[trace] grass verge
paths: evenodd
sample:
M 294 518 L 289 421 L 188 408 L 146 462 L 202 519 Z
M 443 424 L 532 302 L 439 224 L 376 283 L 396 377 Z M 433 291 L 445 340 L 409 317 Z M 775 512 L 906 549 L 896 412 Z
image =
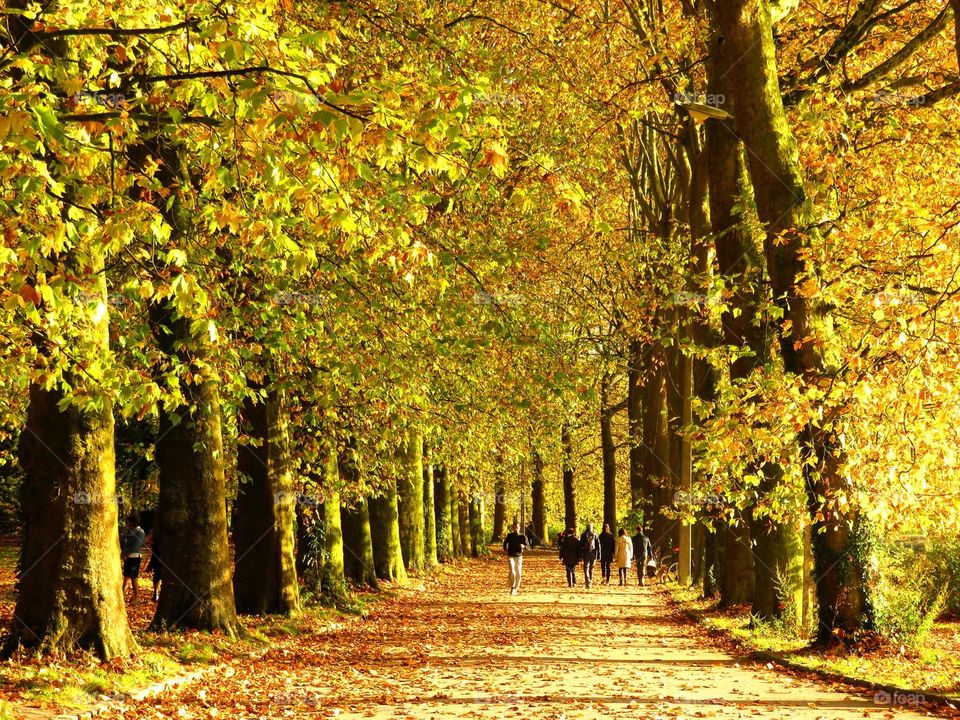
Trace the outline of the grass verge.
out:
M 715 602 L 701 598 L 697 589 L 668 585 L 666 589 L 672 599 L 701 624 L 727 638 L 743 651 L 774 656 L 792 665 L 837 679 L 841 677 L 865 686 L 894 687 L 923 694 L 957 698 L 960 706 L 960 635 L 956 623 L 939 623 L 924 646 L 914 651 L 904 647 L 880 646 L 868 650 L 850 651 L 841 646 L 827 651 L 811 650 L 805 633 L 781 623 L 757 622 L 743 607 L 719 611 Z

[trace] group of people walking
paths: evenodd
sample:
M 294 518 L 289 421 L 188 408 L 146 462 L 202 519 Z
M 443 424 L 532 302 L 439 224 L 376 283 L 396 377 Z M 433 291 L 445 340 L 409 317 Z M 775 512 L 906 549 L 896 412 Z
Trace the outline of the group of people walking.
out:
M 578 538 L 574 528 L 568 528 L 561 537 L 559 544 L 559 557 L 566 569 L 568 587 L 576 586 L 577 566 L 582 563 L 585 587 L 590 588 L 593 583 L 593 572 L 596 561 L 600 561 L 602 584 L 609 585 L 612 565 L 616 563 L 620 587 L 629 584 L 628 577 L 630 567 L 636 565 L 638 585 L 644 585 L 644 577 L 652 575 L 656 565 L 652 545 L 641 526 L 637 526 L 635 536 L 629 536 L 625 528 L 620 528 L 616 537 L 608 524 L 604 524 L 602 532 L 598 535 L 594 532 L 592 524 L 588 524 L 585 530 Z
M 607 523 L 600 534 L 594 533 L 593 524 L 588 524 L 584 532 L 578 537 L 574 528 L 568 528 L 558 539 L 559 559 L 565 567 L 568 587 L 576 587 L 578 565 L 583 564 L 585 587 L 590 588 L 593 583 L 593 572 L 596 562 L 600 562 L 603 585 L 610 585 L 612 564 L 617 565 L 620 587 L 629 584 L 628 577 L 631 566 L 636 566 L 638 585 L 644 585 L 646 577 L 652 577 L 656 570 L 656 561 L 651 543 L 641 526 L 636 526 L 636 535 L 629 536 L 625 528 L 620 528 L 616 537 Z M 515 522 L 503 542 L 503 548 L 508 557 L 511 594 L 515 595 L 519 592 L 522 574 L 522 555 L 530 543 L 526 534 L 520 532 L 520 524 Z

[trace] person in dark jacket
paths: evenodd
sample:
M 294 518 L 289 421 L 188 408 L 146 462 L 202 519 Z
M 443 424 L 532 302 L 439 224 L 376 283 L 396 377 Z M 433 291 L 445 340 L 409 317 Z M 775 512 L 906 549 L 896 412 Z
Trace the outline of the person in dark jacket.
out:
M 567 580 L 569 588 L 576 586 L 576 568 L 580 561 L 580 542 L 577 536 L 574 528 L 568 528 L 564 534 L 559 544 L 559 556 L 566 569 Z
M 590 588 L 592 584 L 592 576 L 593 568 L 599 552 L 598 536 L 594 532 L 592 523 L 588 523 L 584 532 L 580 537 L 580 548 L 585 580 L 585 587 Z
M 509 580 L 511 588 L 511 595 L 515 595 L 519 592 L 522 574 L 522 555 L 527 546 L 528 539 L 525 534 L 519 533 L 520 527 L 519 523 L 513 522 L 512 531 L 506 536 L 503 542 L 503 548 L 508 557 L 509 569 Z
M 646 569 L 648 563 L 653 557 L 653 552 L 652 545 L 649 539 L 643 532 L 642 526 L 638 525 L 636 528 L 636 534 L 632 537 L 633 547 L 633 554 L 637 564 L 638 585 L 643 586 Z
M 615 547 L 615 538 L 609 524 L 604 524 L 602 533 L 598 536 L 599 554 L 599 558 L 601 565 L 602 580 L 603 584 L 608 585 L 610 581 L 611 565 L 614 557 Z

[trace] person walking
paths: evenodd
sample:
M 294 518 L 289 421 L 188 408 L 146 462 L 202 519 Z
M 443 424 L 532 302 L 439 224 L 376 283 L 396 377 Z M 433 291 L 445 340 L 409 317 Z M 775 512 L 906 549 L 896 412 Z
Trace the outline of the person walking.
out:
M 519 532 L 520 527 L 519 523 L 514 522 L 512 526 L 512 531 L 508 533 L 503 542 L 503 548 L 508 557 L 509 569 L 509 581 L 511 589 L 511 595 L 517 595 L 519 592 L 522 574 L 522 555 L 527 546 L 528 540 L 525 534 Z
M 593 529 L 592 523 L 588 523 L 584 532 L 580 538 L 580 548 L 585 580 L 585 587 L 590 588 L 592 584 L 592 576 L 594 565 L 598 556 L 599 549 L 598 538 Z
M 625 528 L 620 528 L 616 542 L 615 559 L 618 567 L 619 579 L 619 585 L 623 586 L 627 584 L 627 574 L 632 562 L 633 546 L 631 538 L 628 536 Z
M 559 544 L 559 556 L 566 569 L 568 587 L 574 587 L 576 584 L 576 568 L 580 561 L 580 542 L 576 535 L 574 528 L 568 528 L 564 534 Z
M 598 537 L 599 555 L 602 577 L 602 583 L 608 586 L 610 581 L 611 567 L 615 552 L 615 537 L 612 532 L 609 524 L 604 524 L 602 532 Z
M 653 552 L 652 545 L 648 536 L 644 533 L 641 524 L 636 527 L 636 534 L 632 537 L 633 552 L 637 565 L 638 585 L 643 586 L 648 564 L 653 558 Z
M 138 600 L 138 581 L 140 570 L 142 551 L 146 544 L 146 537 L 144 531 L 139 524 L 139 518 L 136 513 L 132 513 L 127 517 L 125 531 L 122 536 L 120 545 L 123 564 L 122 570 L 123 578 L 122 592 L 125 594 L 128 581 L 132 587 L 132 604 L 136 604 Z

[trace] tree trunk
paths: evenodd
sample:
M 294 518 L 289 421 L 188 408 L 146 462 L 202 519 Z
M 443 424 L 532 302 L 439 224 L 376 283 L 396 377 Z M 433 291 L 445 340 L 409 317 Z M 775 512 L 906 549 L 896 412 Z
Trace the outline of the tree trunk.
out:
M 361 586 L 378 589 L 378 584 L 374 566 L 369 510 L 366 498 L 361 497 L 345 503 L 341 497 L 340 519 L 343 542 L 344 571 L 346 578 Z M 355 439 L 351 438 L 346 449 L 337 456 L 337 471 L 344 487 L 357 488 L 360 483 L 360 469 L 357 464 Z
M 711 204 L 718 268 L 730 298 L 729 308 L 721 318 L 724 342 L 742 352 L 730 365 L 731 382 L 737 385 L 770 362 L 769 344 L 765 329 L 769 325 L 760 313 L 766 299 L 763 266 L 757 246 L 758 240 L 749 228 L 756 226 L 756 218 L 743 218 L 738 207 L 749 207 L 753 198 L 743 158 L 742 146 L 735 133 L 735 128 L 716 121 L 708 124 L 707 131 L 711 180 Z M 779 483 L 784 471 L 775 463 L 765 463 L 761 469 L 754 462 L 750 470 L 766 479 L 758 490 L 758 501 L 743 509 L 744 517 L 751 518 L 750 537 L 756 555 L 753 583 L 754 592 L 752 612 L 765 619 L 779 617 L 788 604 L 790 592 L 787 570 L 791 563 L 790 548 L 797 538 L 790 538 L 788 528 L 767 515 L 754 523 L 755 508 Z M 731 73 L 724 63 L 722 44 L 716 35 L 711 40 L 711 61 L 708 67 L 710 96 L 729 99 L 725 109 L 733 115 L 736 111 L 732 101 Z M 745 589 L 733 593 L 738 600 L 744 597 Z M 737 554 L 732 562 L 746 559 Z M 778 576 L 785 580 L 784 584 L 778 583 Z
M 562 475 L 564 506 L 564 516 L 565 528 L 572 528 L 576 529 L 578 520 L 577 515 L 574 481 L 574 474 L 572 440 L 569 425 L 565 422 L 561 429 L 561 439 L 563 451 L 563 466 Z
M 724 523 L 707 521 L 711 523 L 708 530 L 704 535 L 704 550 L 703 587 L 703 597 L 710 599 L 716 598 L 720 594 L 719 581 L 722 570 L 723 539 L 727 528 Z
M 468 506 L 468 513 L 470 529 L 470 537 L 471 553 L 473 557 L 479 557 L 487 552 L 483 521 L 484 508 L 482 495 L 478 493 L 473 496 Z
M 501 541 L 504 536 L 504 531 L 506 524 L 506 492 L 504 482 L 499 473 L 502 473 L 502 460 L 497 461 L 501 466 L 498 470 L 498 478 L 495 484 L 494 493 L 494 506 L 493 529 L 492 539 L 494 542 Z
M 454 549 L 453 524 L 450 479 L 445 466 L 436 464 L 433 471 L 435 493 L 434 498 L 436 510 L 436 534 L 437 554 L 439 562 L 449 562 L 454 556 Z
M 416 573 L 423 569 L 425 563 L 424 550 L 425 544 L 424 527 L 423 458 L 423 436 L 421 432 L 409 430 L 404 440 L 399 455 L 401 467 L 396 483 L 398 496 L 398 522 L 400 542 L 404 566 L 410 572 Z
M 832 373 L 821 352 L 830 331 L 831 317 L 819 293 L 809 293 L 804 285 L 808 275 L 806 252 L 815 233 L 815 210 L 806 189 L 797 146 L 788 122 L 779 85 L 769 0 L 731 0 L 715 4 L 715 23 L 723 41 L 724 68 L 736 64 L 737 79 L 732 88 L 737 129 L 746 148 L 758 216 L 765 227 L 764 252 L 773 295 L 786 321 L 780 334 L 780 352 L 786 372 L 802 377 L 805 386 L 818 391 L 830 383 Z M 852 640 L 860 631 L 873 629 L 873 616 L 866 580 L 869 557 L 859 541 L 870 534 L 853 507 L 843 514 L 836 503 L 845 490 L 842 407 L 835 408 L 822 399 L 818 404 L 823 417 L 800 433 L 798 437 L 808 495 L 808 508 L 814 523 L 814 551 L 820 619 L 817 641 L 825 645 L 841 636 Z
M 751 540 L 746 520 L 739 514 L 725 524 L 721 524 L 719 541 L 723 549 L 718 579 L 721 599 L 720 606 L 724 608 L 753 603 L 755 582 L 754 575 L 754 559 L 751 547 Z
M 335 449 L 330 447 L 324 469 L 324 478 L 322 492 L 323 498 L 322 510 L 318 513 L 322 523 L 323 553 L 320 577 L 320 586 L 323 593 L 328 599 L 336 600 L 346 597 L 347 593 L 345 568 L 344 545 L 339 484 L 338 460 Z
M 422 480 L 423 484 L 423 502 L 422 509 L 424 520 L 424 568 L 433 569 L 438 563 L 439 558 L 438 553 L 437 516 L 435 498 L 434 467 L 430 461 L 428 451 L 425 444 L 424 451 Z
M 18 458 L 25 475 L 19 492 L 23 532 L 20 554 L 17 601 L 12 625 L 2 653 L 7 658 L 21 646 L 42 652 L 70 656 L 77 648 L 90 649 L 103 660 L 127 656 L 136 647 L 129 630 L 122 592 L 114 461 L 113 412 L 108 398 L 102 398 L 101 408 L 84 413 L 73 407 L 58 409 L 63 396 L 56 390 L 45 390 L 36 384 L 30 386 L 26 424 L 19 441 Z M 107 353 L 107 318 L 90 329 Z M 105 302 L 105 289 L 100 287 Z
M 608 387 L 609 379 L 606 375 L 601 382 L 600 407 L 600 428 L 603 475 L 603 523 L 615 530 L 617 522 L 616 502 L 617 498 L 616 475 L 616 448 L 613 435 L 612 424 L 613 413 L 609 407 Z
M 644 400 L 645 392 L 644 371 L 646 367 L 647 347 L 636 340 L 631 340 L 629 348 L 627 412 L 630 447 L 629 452 L 629 468 L 631 503 L 632 509 L 646 509 L 645 483 L 646 485 L 645 450 L 644 414 L 645 406 Z
M 448 482 L 449 494 L 449 510 L 451 523 L 450 527 L 452 557 L 456 558 L 462 556 L 462 534 L 460 520 L 460 504 L 457 491 L 453 486 L 452 482 Z M 447 477 L 449 480 L 449 473 Z
M 219 394 L 214 380 L 203 377 L 206 371 L 201 365 L 205 340 L 191 337 L 189 320 L 173 317 L 172 310 L 152 304 L 150 314 L 155 340 L 165 355 L 193 368 L 193 382 L 182 380 L 180 387 L 186 405 L 175 411 L 161 409 L 156 455 L 159 472 L 158 520 L 163 533 L 164 578 L 156 611 L 150 627 L 155 630 L 185 628 L 211 631 L 220 630 L 233 638 L 240 629 L 236 615 L 228 539 Z
M 371 526 L 367 499 L 362 498 L 355 502 L 355 507 L 341 506 L 341 524 L 344 546 L 344 569 L 346 577 L 359 585 L 368 587 L 375 590 L 379 588 L 374 562 Z
M 460 538 L 460 548 L 461 556 L 467 557 L 471 555 L 471 542 L 472 528 L 470 518 L 469 503 L 461 497 L 458 501 L 457 513 Z
M 531 486 L 531 517 L 535 534 L 543 545 L 548 546 L 550 540 L 547 536 L 547 529 L 545 503 L 544 472 L 544 461 L 538 452 L 534 452 L 532 457 L 533 475 Z
M 282 391 L 271 390 L 265 402 L 244 401 L 240 418 L 255 444 L 242 444 L 238 450 L 237 469 L 242 478 L 239 484 L 233 530 L 235 550 L 234 593 L 237 611 L 247 614 L 296 614 L 299 609 L 299 594 L 294 537 L 296 503 L 289 463 L 289 420 Z
M 372 497 L 368 501 L 374 564 L 377 577 L 389 581 L 406 582 L 407 576 L 402 555 L 398 513 L 398 496 L 396 478 L 390 478 L 378 496 Z

